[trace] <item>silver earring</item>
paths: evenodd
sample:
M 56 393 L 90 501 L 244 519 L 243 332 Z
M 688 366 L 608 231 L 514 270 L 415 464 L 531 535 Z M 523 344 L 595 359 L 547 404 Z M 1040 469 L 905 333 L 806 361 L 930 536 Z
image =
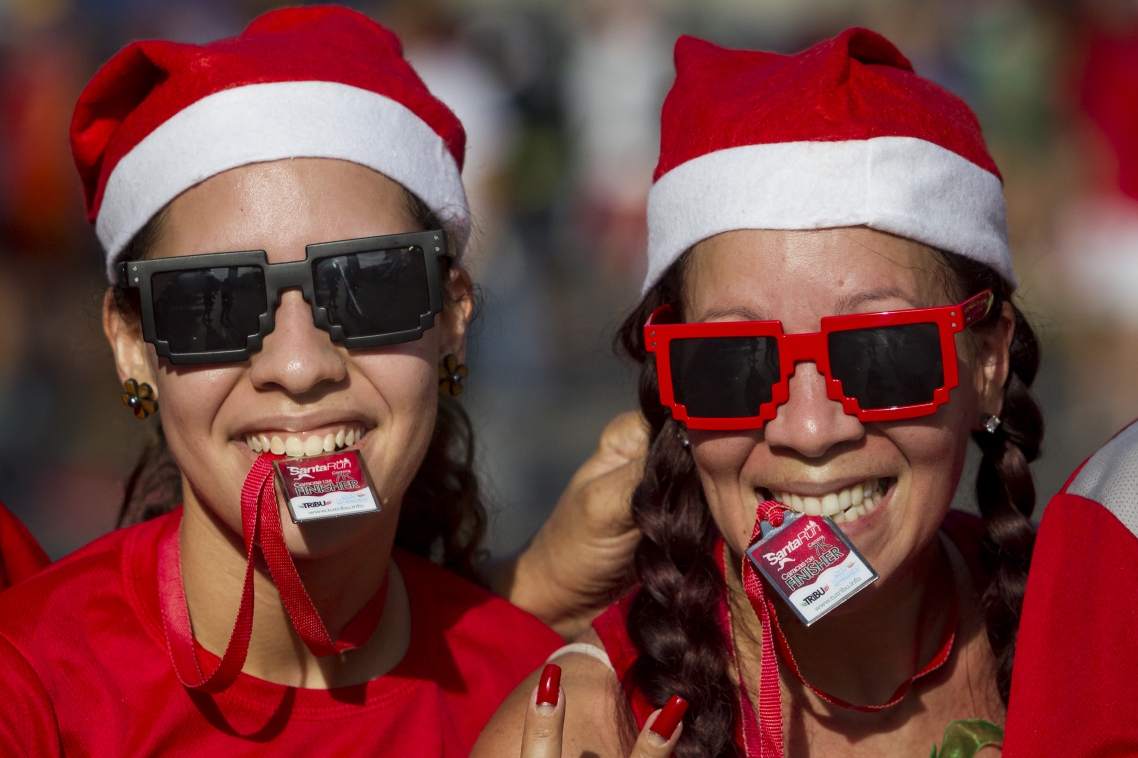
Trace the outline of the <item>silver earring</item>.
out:
M 677 436 L 680 440 L 682 445 L 685 449 L 689 449 L 691 444 L 686 431 L 681 429 L 681 430 L 677 432 Z
M 1002 421 L 997 417 L 987 413 L 982 413 L 980 419 L 980 425 L 990 434 L 994 434 L 1002 424 Z

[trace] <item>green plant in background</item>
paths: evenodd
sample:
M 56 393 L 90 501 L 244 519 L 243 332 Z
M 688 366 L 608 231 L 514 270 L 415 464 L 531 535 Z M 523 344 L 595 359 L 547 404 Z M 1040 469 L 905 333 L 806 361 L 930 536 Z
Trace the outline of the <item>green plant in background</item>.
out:
M 929 758 L 971 758 L 982 748 L 989 745 L 1001 745 L 1004 737 L 1003 729 L 992 722 L 982 719 L 969 719 L 965 720 L 956 720 L 949 723 L 945 730 L 940 750 L 934 745 Z

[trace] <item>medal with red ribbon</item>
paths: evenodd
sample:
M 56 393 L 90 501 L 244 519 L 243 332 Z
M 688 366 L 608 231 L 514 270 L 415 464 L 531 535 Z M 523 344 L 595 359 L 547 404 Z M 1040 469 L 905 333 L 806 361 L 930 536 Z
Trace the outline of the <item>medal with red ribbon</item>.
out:
M 158 562 L 158 586 L 163 622 L 174 669 L 185 688 L 218 694 L 234 683 L 244 665 L 251 637 L 253 621 L 253 587 L 255 551 L 259 547 L 291 620 L 308 649 L 318 658 L 361 647 L 371 638 L 382 616 L 389 580 L 386 572 L 377 592 L 347 624 L 334 642 L 301 581 L 283 536 L 275 488 L 273 462 L 284 457 L 265 452 L 258 457 L 244 482 L 241 498 L 242 525 L 247 562 L 240 606 L 229 641 L 218 665 L 208 677 L 203 674 L 197 653 L 181 575 L 179 540 L 180 515 L 169 521 L 160 540 Z
M 779 502 L 770 500 L 760 503 L 750 546 L 742 563 L 742 581 L 747 597 L 761 625 L 760 681 L 757 713 L 750 696 L 734 648 L 729 608 L 725 597 L 721 603 L 720 620 L 738 676 L 742 717 L 736 736 L 749 758 L 783 758 L 784 750 L 777 650 L 796 679 L 822 700 L 842 708 L 866 712 L 880 711 L 900 703 L 915 681 L 942 667 L 952 652 L 958 616 L 958 599 L 955 593 L 940 648 L 932 660 L 900 685 L 886 704 L 854 705 L 814 687 L 802 676 L 759 575 L 760 571 L 807 626 L 878 578 L 876 573 L 828 517 L 796 515 Z M 824 598 L 828 602 L 815 614 L 808 610 Z M 717 551 L 720 568 L 725 570 L 723 549 Z

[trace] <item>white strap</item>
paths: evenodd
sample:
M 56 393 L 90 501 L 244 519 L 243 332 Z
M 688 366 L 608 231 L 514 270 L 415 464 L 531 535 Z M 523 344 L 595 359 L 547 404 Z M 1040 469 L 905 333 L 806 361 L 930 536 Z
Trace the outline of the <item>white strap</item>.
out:
M 573 643 L 564 646 L 553 652 L 548 658 L 546 663 L 549 663 L 560 657 L 571 654 L 581 654 L 589 656 L 598 661 L 615 674 L 615 670 L 607 653 L 603 650 L 595 646 L 588 643 Z

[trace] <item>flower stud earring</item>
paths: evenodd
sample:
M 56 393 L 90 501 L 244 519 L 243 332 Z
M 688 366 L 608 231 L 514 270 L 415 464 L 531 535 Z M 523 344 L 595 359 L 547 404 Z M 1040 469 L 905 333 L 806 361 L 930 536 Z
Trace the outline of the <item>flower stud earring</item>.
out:
M 980 419 L 980 425 L 988 434 L 995 434 L 1003 422 L 997 417 L 987 413 L 982 413 Z
M 464 388 L 462 383 L 469 373 L 467 366 L 459 362 L 458 358 L 453 354 L 448 354 L 439 365 L 439 394 L 445 396 L 457 396 L 461 394 Z
M 148 384 L 144 382 L 140 384 L 133 377 L 123 383 L 124 392 L 121 396 L 123 403 L 130 408 L 137 418 L 144 419 L 158 410 L 158 405 L 153 388 Z

